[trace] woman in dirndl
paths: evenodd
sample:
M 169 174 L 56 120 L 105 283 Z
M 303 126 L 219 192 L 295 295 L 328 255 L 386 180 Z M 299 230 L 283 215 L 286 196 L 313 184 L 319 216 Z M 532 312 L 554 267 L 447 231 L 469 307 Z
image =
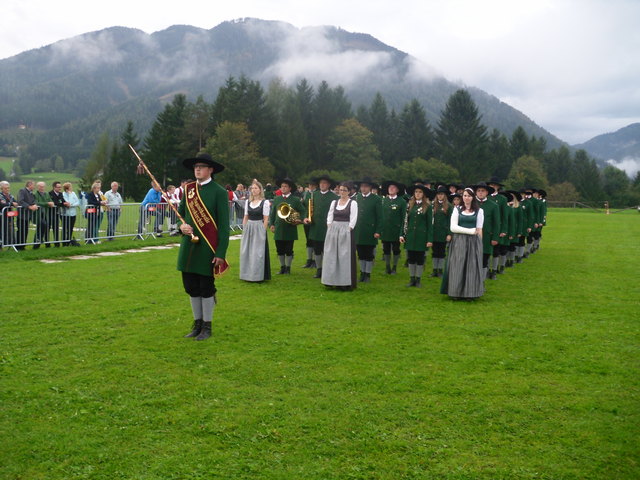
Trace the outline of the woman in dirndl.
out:
M 249 282 L 260 282 L 271 279 L 267 231 L 270 208 L 270 202 L 265 199 L 263 187 L 260 182 L 254 179 L 249 189 L 250 195 L 244 206 L 243 229 L 240 248 L 240 279 Z
M 322 284 L 344 290 L 352 290 L 356 288 L 357 282 L 356 256 L 355 239 L 353 233 L 358 218 L 358 203 L 350 198 L 350 186 L 348 182 L 341 182 L 338 187 L 339 199 L 332 201 L 327 217 L 327 233 L 325 239 L 323 255 L 323 266 L 321 280 Z
M 462 195 L 462 205 L 453 209 L 451 217 L 450 226 L 452 237 L 441 286 L 441 293 L 456 299 L 473 299 L 484 295 L 484 279 L 482 263 L 483 256 L 482 229 L 484 221 L 484 214 L 475 197 L 475 192 L 470 188 L 466 188 Z

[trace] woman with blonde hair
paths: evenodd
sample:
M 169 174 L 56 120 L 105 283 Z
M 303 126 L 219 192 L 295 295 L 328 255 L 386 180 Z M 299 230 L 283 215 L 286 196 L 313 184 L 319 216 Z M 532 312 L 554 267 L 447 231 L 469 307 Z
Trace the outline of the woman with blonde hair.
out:
M 249 197 L 244 206 L 243 226 L 240 250 L 240 279 L 249 282 L 260 282 L 271 279 L 267 231 L 270 208 L 270 202 L 265 199 L 263 185 L 255 178 L 249 188 Z
M 78 242 L 73 237 L 73 231 L 76 221 L 77 213 L 77 209 L 80 205 L 80 201 L 76 193 L 72 189 L 72 185 L 69 181 L 63 184 L 63 196 L 65 204 L 65 208 L 63 208 L 61 212 L 62 222 L 62 232 L 63 246 L 79 246 Z

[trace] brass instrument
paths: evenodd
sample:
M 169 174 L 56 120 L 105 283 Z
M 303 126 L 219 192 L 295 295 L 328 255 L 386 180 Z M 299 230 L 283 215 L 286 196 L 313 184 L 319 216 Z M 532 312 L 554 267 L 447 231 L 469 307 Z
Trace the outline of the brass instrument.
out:
M 310 222 L 312 222 L 313 210 L 313 192 L 311 192 L 308 201 L 308 215 L 307 217 Z
M 299 212 L 294 209 L 287 203 L 283 201 L 277 208 L 277 216 L 283 220 L 290 224 L 295 225 L 302 223 L 301 217 Z

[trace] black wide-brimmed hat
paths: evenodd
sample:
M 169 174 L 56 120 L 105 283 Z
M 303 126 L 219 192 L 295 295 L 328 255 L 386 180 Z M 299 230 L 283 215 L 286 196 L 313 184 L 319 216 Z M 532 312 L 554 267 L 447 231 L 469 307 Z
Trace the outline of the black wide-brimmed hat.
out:
M 393 180 L 390 180 L 382 182 L 381 187 L 381 193 L 384 195 L 388 195 L 388 190 L 389 186 L 393 185 L 397 187 L 398 189 L 398 195 L 402 196 L 405 192 L 406 188 L 404 184 L 397 182 Z
M 470 188 L 472 188 L 476 193 L 478 188 L 483 188 L 487 190 L 489 195 L 490 195 L 495 192 L 495 189 L 484 182 L 479 182 L 479 183 L 475 185 L 471 185 Z
M 431 201 L 435 196 L 435 191 L 429 188 L 424 185 L 414 185 L 407 188 L 407 194 L 411 196 L 413 196 L 414 193 L 416 189 L 422 190 L 426 198 L 429 198 Z
M 518 192 L 512 190 L 508 190 L 506 191 L 502 191 L 498 193 L 506 197 L 508 202 L 512 201 L 517 198 L 518 198 Z
M 442 184 L 438 186 L 436 190 L 436 194 L 439 193 L 443 193 L 448 194 L 450 193 L 449 190 L 446 185 Z
M 323 181 L 327 181 L 330 185 L 330 189 L 334 188 L 337 183 L 337 182 L 325 174 L 319 176 L 312 179 L 313 180 L 315 184 L 319 185 L 320 181 L 325 180 Z
M 498 177 L 493 176 L 489 181 L 485 182 L 490 185 L 493 184 L 497 185 L 500 187 L 504 187 L 504 183 L 503 185 L 498 179 Z
M 289 185 L 291 190 L 294 191 L 298 188 L 297 187 L 294 181 L 288 177 L 286 177 L 277 181 L 277 186 L 279 187 L 284 183 Z
M 359 188 L 362 184 L 366 184 L 372 187 L 378 187 L 378 186 L 377 182 L 376 182 L 369 177 L 365 177 L 362 179 L 354 182 L 358 187 Z
M 218 173 L 222 172 L 225 168 L 225 166 L 213 160 L 210 154 L 202 152 L 203 153 L 199 153 L 194 157 L 183 160 L 184 167 L 188 169 L 193 170 L 195 163 L 203 163 L 208 165 L 214 169 L 214 173 Z
M 539 195 L 540 195 L 546 198 L 547 196 L 547 192 L 545 190 L 541 189 L 538 190 Z

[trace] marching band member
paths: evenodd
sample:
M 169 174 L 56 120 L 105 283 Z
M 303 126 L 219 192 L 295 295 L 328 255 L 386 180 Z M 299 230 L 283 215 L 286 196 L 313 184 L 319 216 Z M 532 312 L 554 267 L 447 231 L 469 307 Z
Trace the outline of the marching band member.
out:
M 451 240 L 450 223 L 450 218 L 453 207 L 448 200 L 448 190 L 446 186 L 440 185 L 437 190 L 432 210 L 433 228 L 432 230 L 433 234 L 430 240 L 432 243 L 432 259 L 433 271 L 430 277 L 441 277 L 443 273 L 446 253 L 446 245 Z
M 382 205 L 380 197 L 371 193 L 371 189 L 375 182 L 367 178 L 359 182 L 360 188 L 360 192 L 356 196 L 359 212 L 355 231 L 356 245 L 361 271 L 360 282 L 370 283 L 370 278 L 373 267 L 374 257 L 374 250 L 380 236 L 380 229 L 382 221 Z
M 229 218 L 228 195 L 224 187 L 215 182 L 211 176 L 224 170 L 224 166 L 214 161 L 208 153 L 200 153 L 196 157 L 185 159 L 183 165 L 194 172 L 196 181 L 187 183 L 178 211 L 186 223 L 180 221 L 178 227 L 183 234 L 179 251 L 177 269 L 182 272 L 183 286 L 190 299 L 194 321 L 192 331 L 184 337 L 201 341 L 210 337 L 214 310 L 216 303 L 215 275 L 223 273 L 228 267 L 225 257 L 229 242 Z M 192 234 L 200 238 L 197 243 L 192 242 Z
M 302 266 L 302 268 L 316 268 L 316 263 L 314 259 L 314 245 L 313 241 L 310 237 L 310 231 L 311 225 L 306 222 L 303 226 L 306 242 L 306 249 L 307 259 L 305 265 Z M 308 206 L 308 203 L 311 198 L 313 194 L 317 189 L 318 185 L 316 178 L 311 178 L 308 182 L 308 187 L 303 196 L 302 200 L 304 205 Z
M 430 239 L 433 238 L 433 234 L 432 209 L 430 204 L 428 198 L 432 193 L 430 189 L 423 185 L 414 185 L 406 190 L 411 196 L 408 204 L 404 224 L 404 229 L 403 234 L 400 238 L 400 243 L 404 244 L 407 251 L 408 264 L 410 276 L 410 282 L 406 287 L 421 287 L 421 278 L 424 268 L 426 252 L 431 245 Z
M 340 198 L 332 201 L 327 214 L 327 232 L 324 244 L 322 277 L 321 282 L 325 285 L 338 287 L 345 290 L 356 289 L 355 237 L 353 231 L 356 225 L 358 216 L 358 203 L 349 197 L 349 182 L 340 182 L 339 187 Z
M 278 257 L 281 268 L 278 274 L 290 274 L 293 257 L 294 243 L 298 238 L 298 231 L 297 224 L 292 224 L 281 218 L 277 214 L 278 210 L 281 205 L 286 203 L 293 209 L 299 213 L 302 219 L 307 213 L 306 208 L 302 203 L 299 197 L 292 195 L 292 191 L 296 191 L 296 186 L 292 179 L 286 178 L 279 182 L 280 185 L 281 195 L 275 197 L 272 203 L 271 211 L 269 217 L 269 226 L 274 235 Z
M 476 192 L 471 188 L 466 188 L 462 195 L 462 205 L 453 209 L 450 222 L 450 228 L 452 235 L 449 251 L 441 286 L 441 293 L 457 299 L 471 299 L 481 297 L 484 293 L 483 248 L 482 238 L 483 234 L 484 212 L 476 199 Z
M 255 178 L 249 188 L 249 198 L 245 203 L 242 234 L 240 249 L 240 280 L 252 282 L 260 282 L 271 279 L 267 231 L 270 208 L 270 202 L 265 199 L 262 184 Z
M 394 181 L 387 181 L 382 183 L 382 192 L 385 196 L 382 200 L 382 216 L 381 239 L 383 247 L 383 258 L 385 261 L 387 274 L 397 274 L 397 267 L 401 254 L 400 243 L 400 237 L 403 232 L 403 225 L 406 211 L 407 203 L 403 197 L 405 190 L 404 185 Z
M 309 238 L 312 242 L 313 246 L 317 271 L 313 278 L 322 278 L 324 241 L 327 233 L 327 217 L 332 201 L 339 197 L 331 191 L 334 182 L 326 174 L 316 179 L 319 189 L 313 192 L 311 196 L 311 206 L 312 212 L 308 210 L 308 215 L 304 220 L 305 226 L 309 225 Z M 304 206 L 309 207 L 309 202 Z
M 492 179 L 486 183 L 495 190 L 488 198 L 492 200 L 499 206 L 500 218 L 499 237 L 498 244 L 493 248 L 492 269 L 494 275 L 503 273 L 505 268 L 507 251 L 510 244 L 507 233 L 509 229 L 507 213 L 507 198 L 503 195 L 499 195 L 500 189 L 505 186 L 498 181 L 496 177 L 492 177 Z
M 490 258 L 493 253 L 493 248 L 499 243 L 500 223 L 500 213 L 498 205 L 493 201 L 488 200 L 488 195 L 492 194 L 494 189 L 483 182 L 472 187 L 475 191 L 477 201 L 484 212 L 483 237 L 483 267 L 486 278 L 495 279 L 497 274 L 489 269 L 489 262 Z

